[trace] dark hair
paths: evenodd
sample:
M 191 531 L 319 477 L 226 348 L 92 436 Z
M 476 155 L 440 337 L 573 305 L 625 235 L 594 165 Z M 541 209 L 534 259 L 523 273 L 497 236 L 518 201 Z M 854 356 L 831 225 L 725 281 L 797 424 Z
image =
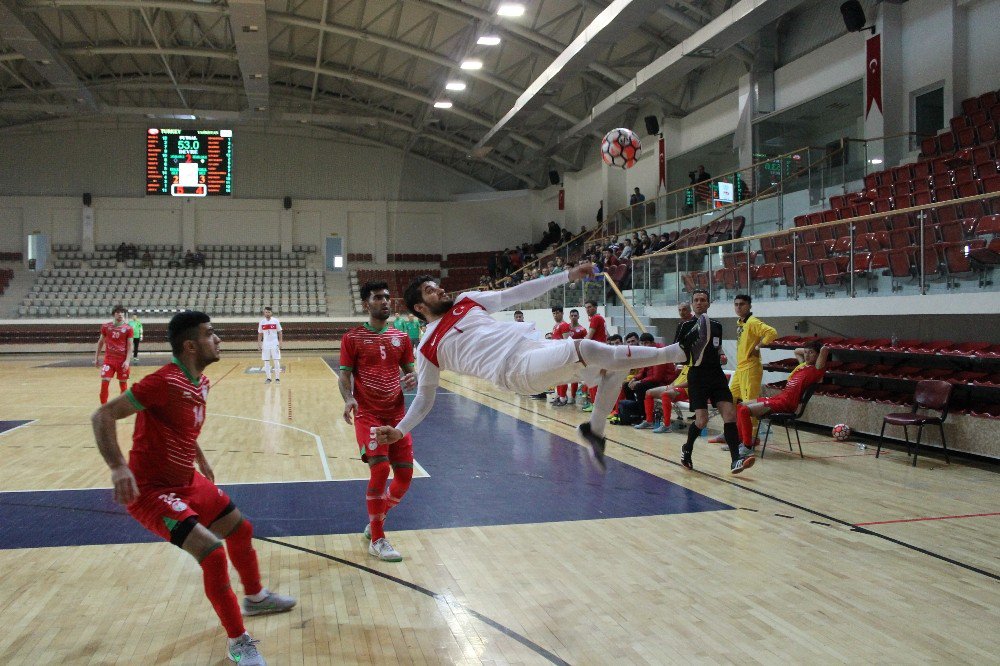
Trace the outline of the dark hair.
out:
M 179 356 L 183 350 L 184 341 L 196 339 L 199 324 L 211 322 L 210 318 L 206 313 L 191 310 L 181 312 L 173 316 L 168 325 L 167 333 L 173 356 Z
M 415 310 L 415 306 L 423 302 L 422 295 L 422 284 L 429 282 L 436 282 L 437 278 L 430 275 L 421 275 L 414 279 L 406 288 L 403 295 L 408 311 L 420 319 L 426 321 L 423 315 Z
M 747 294 L 738 294 L 734 297 L 734 301 L 743 300 L 747 302 L 747 304 L 751 304 L 752 300 L 751 296 Z
M 271 311 L 273 312 L 272 308 L 270 306 L 266 306 L 262 309 L 267 311 Z
M 119 312 L 126 314 L 127 312 L 126 308 L 122 305 L 118 304 L 113 307 L 112 313 L 113 315 Z
M 608 337 L 607 342 L 620 341 L 622 341 L 622 336 L 618 334 L 613 334 Z
M 591 305 L 595 307 L 596 309 L 597 305 L 596 301 L 592 300 L 588 300 L 586 301 L 585 302 L 585 306 L 587 305 Z
M 579 315 L 579 313 L 578 309 L 574 308 L 570 310 L 570 315 L 577 314 L 578 317 Z
M 692 298 L 694 297 L 693 296 L 699 293 L 705 294 L 709 301 L 711 299 L 710 295 L 707 290 L 698 288 L 692 291 Z
M 387 290 L 389 289 L 387 282 L 383 281 L 368 281 L 360 288 L 360 297 L 363 302 L 367 302 L 374 291 Z
M 561 306 L 555 306 L 551 308 L 552 313 L 553 312 L 560 312 L 560 313 L 564 312 L 564 308 Z
M 637 333 L 633 331 L 626 334 L 625 337 L 626 340 L 633 337 L 637 339 L 639 337 Z
M 804 345 L 804 349 L 810 349 L 814 351 L 818 354 L 821 350 L 823 346 L 821 340 L 812 340 Z
M 640 342 L 655 342 L 655 337 L 651 333 L 645 332 L 639 336 Z
M 515 310 L 513 314 L 515 315 L 515 316 L 519 314 L 523 315 L 524 314 L 523 311 L 519 310 Z

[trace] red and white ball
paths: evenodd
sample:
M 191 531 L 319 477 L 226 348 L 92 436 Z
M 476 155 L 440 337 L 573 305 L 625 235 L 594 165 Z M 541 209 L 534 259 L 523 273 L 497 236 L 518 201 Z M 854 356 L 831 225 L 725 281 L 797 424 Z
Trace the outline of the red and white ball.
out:
M 626 169 L 635 165 L 641 152 L 641 142 L 638 136 L 628 128 L 616 128 L 606 134 L 601 145 L 601 153 L 602 159 L 606 164 Z
M 846 441 L 851 435 L 851 428 L 847 425 L 842 423 L 835 425 L 832 429 L 832 437 L 838 441 Z

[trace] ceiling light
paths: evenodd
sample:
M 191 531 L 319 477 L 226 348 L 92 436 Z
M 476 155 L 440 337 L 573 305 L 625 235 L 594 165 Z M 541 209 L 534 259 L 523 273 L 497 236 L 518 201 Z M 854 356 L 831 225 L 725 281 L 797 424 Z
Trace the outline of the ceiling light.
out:
M 264 76 L 262 74 L 258 73 L 253 73 L 255 74 L 251 74 L 251 78 L 254 79 L 260 79 Z
M 35 62 L 40 65 L 47 66 L 52 64 L 51 60 L 45 59 L 40 59 Z
M 519 17 L 523 15 L 525 11 L 524 5 L 519 3 L 506 3 L 499 6 L 497 11 L 497 15 L 507 17 Z
M 470 59 L 462 62 L 460 66 L 462 70 L 478 70 L 482 68 L 483 64 L 481 60 Z
M 445 89 L 452 91 L 462 91 L 466 89 L 466 84 L 461 81 L 450 81 L 446 84 Z
M 442 100 L 434 103 L 434 108 L 443 109 L 448 109 L 453 107 L 452 101 Z
M 485 35 L 480 37 L 477 41 L 477 45 L 491 46 L 495 46 L 501 44 L 501 39 L 499 36 L 491 35 Z
M 883 164 L 883 160 L 880 158 L 873 158 L 869 160 L 872 165 L 879 165 Z
M 257 106 L 256 109 L 256 111 L 261 112 L 263 112 L 267 110 L 267 107 L 265 106 Z
M 246 26 L 243 26 L 242 31 L 245 33 L 255 33 L 259 31 L 259 27 L 256 25 L 250 25 Z

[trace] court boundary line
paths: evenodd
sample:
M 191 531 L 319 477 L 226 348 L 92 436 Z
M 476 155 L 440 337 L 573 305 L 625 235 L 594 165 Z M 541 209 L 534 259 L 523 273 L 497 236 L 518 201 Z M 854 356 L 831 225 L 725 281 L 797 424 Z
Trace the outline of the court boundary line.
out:
M 855 523 L 855 527 L 859 527 L 871 525 L 877 525 L 901 523 L 922 522 L 943 520 L 985 517 L 1000 516 L 1000 512 L 954 515 L 900 519 Z
M 255 535 L 256 539 L 323 558 L 387 580 L 424 595 L 453 610 L 457 608 L 524 646 L 551 663 L 563 666 L 571 666 L 568 662 L 519 633 L 447 595 L 435 592 L 417 584 L 368 566 L 313 549 L 268 537 L 259 537 Z
M 0 436 L 3 436 L 9 433 L 13 432 L 17 430 L 31 425 L 39 421 L 36 419 L 31 419 L 26 421 L 27 422 L 13 428 L 0 432 Z M 21 420 L 19 419 L 10 419 L 13 420 Z
M 695 469 L 689 471 L 741 489 L 772 500 L 786 506 L 792 507 L 849 528 L 853 531 L 882 539 L 911 550 L 962 568 L 1000 582 L 1000 574 L 994 573 L 921 547 L 877 532 L 821 512 L 744 485 L 708 472 Z M 531 413 L 541 416 L 543 414 L 512 402 L 496 397 L 473 388 L 465 387 L 453 381 L 441 378 L 441 381 L 450 383 L 455 386 Z M 614 439 L 606 437 L 606 441 L 612 442 L 622 447 L 675 466 L 683 468 L 680 463 Z M 555 418 L 546 417 L 567 427 L 576 427 L 571 424 Z
M 277 422 L 256 418 L 209 412 L 207 415 L 232 418 L 269 424 L 291 429 L 311 435 L 314 438 L 326 480 L 330 482 L 334 480 L 331 473 L 322 441 L 322 438 L 317 434 L 299 427 Z

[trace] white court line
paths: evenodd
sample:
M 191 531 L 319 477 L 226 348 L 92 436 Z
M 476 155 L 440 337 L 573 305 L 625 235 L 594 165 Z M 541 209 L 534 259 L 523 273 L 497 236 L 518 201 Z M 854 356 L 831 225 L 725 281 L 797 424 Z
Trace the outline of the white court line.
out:
M 213 412 L 208 415 L 218 416 L 270 424 L 291 429 L 308 434 L 314 437 L 324 472 L 325 480 L 332 481 L 333 479 L 327 460 L 321 437 L 316 434 L 298 427 L 272 421 L 247 417 L 215 413 Z
M 32 419 L 27 422 L 13 428 L 0 432 L 0 436 L 1 436 L 27 426 L 28 426 L 37 421 L 37 419 Z M 20 420 L 18 419 L 11 419 L 14 420 Z

